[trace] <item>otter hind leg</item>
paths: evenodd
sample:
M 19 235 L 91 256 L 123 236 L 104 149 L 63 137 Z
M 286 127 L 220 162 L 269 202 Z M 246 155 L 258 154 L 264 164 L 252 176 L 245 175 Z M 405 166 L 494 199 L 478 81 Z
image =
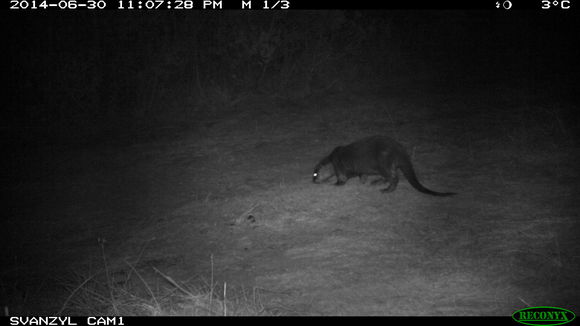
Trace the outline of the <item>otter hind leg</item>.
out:
M 384 179 L 386 178 L 380 177 L 378 179 L 371 181 L 371 185 L 378 185 L 388 183 L 387 180 Z
M 389 193 L 394 191 L 397 187 L 399 179 L 397 173 L 397 168 L 393 160 L 390 156 L 385 154 L 380 156 L 379 161 L 379 172 L 384 179 L 385 183 L 389 183 L 388 187 L 380 190 L 383 193 Z
M 389 180 L 389 185 L 387 188 L 381 189 L 381 192 L 384 193 L 389 193 L 394 191 L 397 187 L 399 179 L 397 174 L 396 174 L 392 176 L 390 182 Z

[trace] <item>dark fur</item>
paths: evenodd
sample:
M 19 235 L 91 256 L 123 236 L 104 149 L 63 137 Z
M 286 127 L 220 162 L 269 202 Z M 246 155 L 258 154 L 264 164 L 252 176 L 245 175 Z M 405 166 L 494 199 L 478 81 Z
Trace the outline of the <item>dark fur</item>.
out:
M 421 184 L 418 180 L 408 154 L 402 145 L 396 141 L 386 136 L 371 136 L 357 141 L 345 146 L 338 146 L 326 157 L 321 160 L 316 166 L 314 170 L 313 179 L 313 183 L 321 183 L 327 181 L 334 176 L 337 178 L 336 185 L 344 185 L 349 178 L 356 177 L 361 178 L 361 182 L 365 183 L 367 175 L 380 175 L 381 178 L 373 181 L 372 184 L 383 183 L 387 183 L 390 185 L 381 191 L 385 193 L 391 192 L 395 190 L 399 181 L 397 170 L 400 169 L 411 185 L 420 192 L 436 196 L 448 196 L 456 194 L 451 192 L 438 192 L 428 189 Z M 319 173 L 321 169 L 330 164 L 332 165 L 333 173 L 329 176 L 321 180 Z

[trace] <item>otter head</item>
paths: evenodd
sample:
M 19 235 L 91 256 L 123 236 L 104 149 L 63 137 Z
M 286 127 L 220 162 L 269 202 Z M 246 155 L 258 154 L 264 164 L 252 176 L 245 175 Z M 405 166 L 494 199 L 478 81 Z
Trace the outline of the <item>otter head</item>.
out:
M 319 183 L 325 183 L 329 182 L 332 178 L 336 176 L 333 163 L 331 163 L 339 157 L 343 147 L 338 145 L 327 157 L 324 158 L 315 166 L 313 174 L 313 182 L 318 184 Z
M 315 167 L 313 174 L 313 182 L 318 184 L 321 183 L 325 183 L 329 182 L 331 178 L 335 177 L 334 171 L 331 164 L 327 164 L 323 165 L 319 164 Z

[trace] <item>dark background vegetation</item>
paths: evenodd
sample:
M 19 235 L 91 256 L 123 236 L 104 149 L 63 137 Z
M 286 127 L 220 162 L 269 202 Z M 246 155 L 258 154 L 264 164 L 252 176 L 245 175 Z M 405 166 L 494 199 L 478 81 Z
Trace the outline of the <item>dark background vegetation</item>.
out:
M 578 52 L 574 18 L 572 14 L 549 15 L 544 12 L 412 12 L 347 11 L 281 12 L 251 12 L 228 11 L 219 13 L 195 12 L 182 13 L 168 12 L 135 14 L 101 13 L 60 13 L 11 15 L 5 37 L 6 90 L 8 96 L 4 111 L 8 114 L 1 127 L 11 137 L 7 140 L 16 147 L 55 144 L 78 144 L 129 141 L 134 136 L 152 136 L 168 128 L 196 128 L 196 123 L 212 115 L 227 114 L 223 109 L 250 95 L 260 94 L 292 99 L 314 96 L 323 92 L 354 92 L 362 90 L 389 93 L 390 84 L 429 79 L 444 92 L 459 92 L 463 83 L 476 80 L 491 84 L 508 81 L 532 92 L 544 92 L 561 96 L 575 94 Z M 503 97 L 500 83 L 495 96 Z

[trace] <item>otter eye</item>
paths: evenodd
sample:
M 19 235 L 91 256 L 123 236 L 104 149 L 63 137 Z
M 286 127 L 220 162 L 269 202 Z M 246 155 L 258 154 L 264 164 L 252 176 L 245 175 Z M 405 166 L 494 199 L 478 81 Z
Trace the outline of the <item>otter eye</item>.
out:
M 319 174 L 317 173 L 313 173 L 313 177 L 314 175 L 315 177 Z

